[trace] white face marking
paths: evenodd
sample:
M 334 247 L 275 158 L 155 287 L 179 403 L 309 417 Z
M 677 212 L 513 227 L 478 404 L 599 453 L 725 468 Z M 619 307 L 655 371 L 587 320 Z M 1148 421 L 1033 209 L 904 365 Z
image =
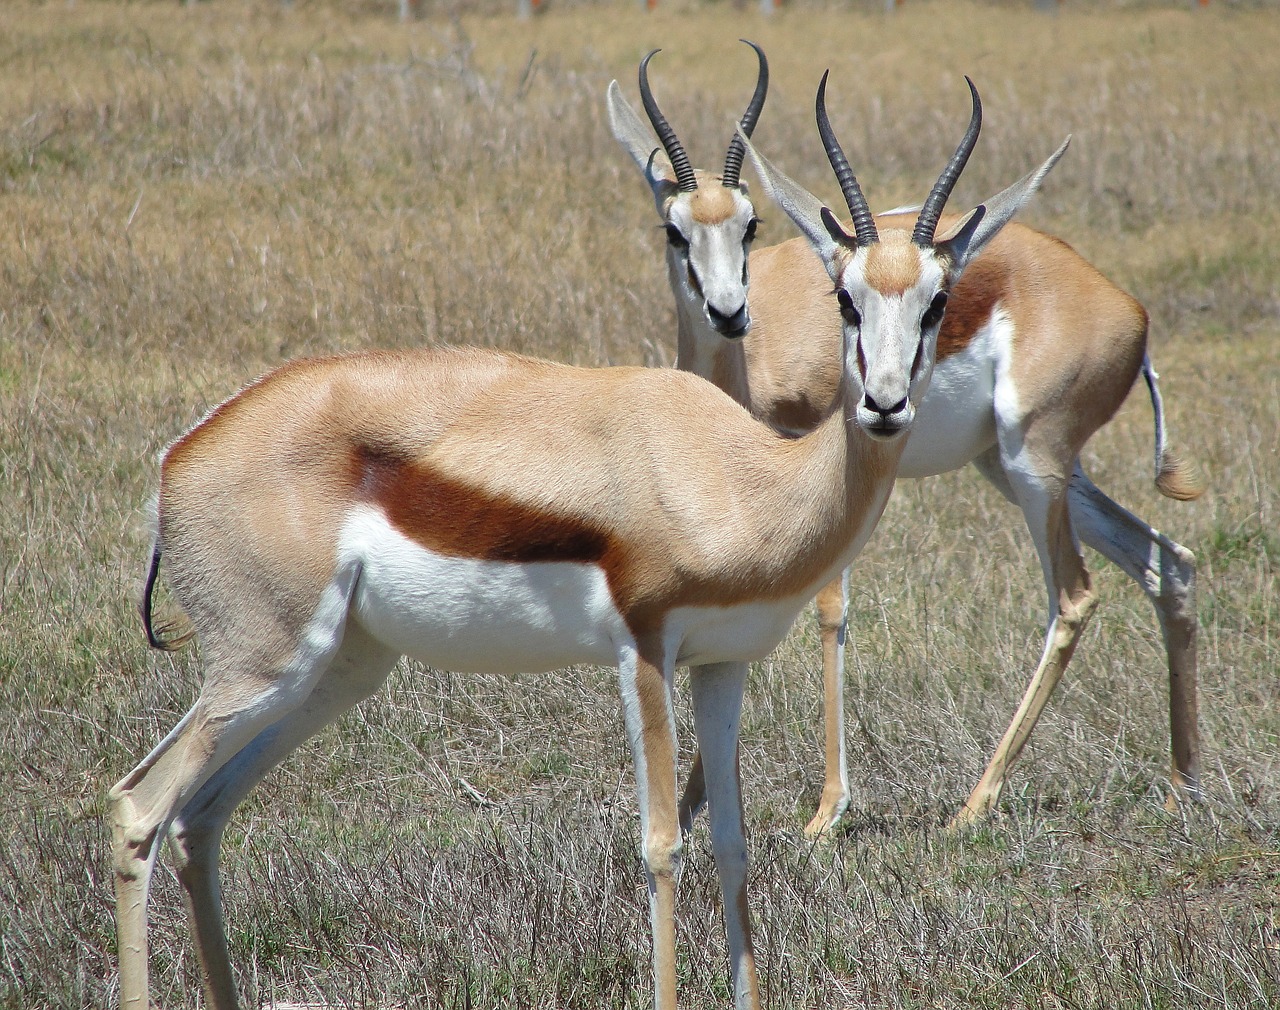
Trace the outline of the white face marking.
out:
M 351 600 L 352 614 L 368 632 L 387 646 L 432 665 L 461 672 L 544 672 L 576 664 L 617 665 L 620 645 L 632 637 L 612 600 L 604 573 L 595 565 L 568 562 L 508 563 L 452 557 L 432 552 L 401 534 L 375 508 L 354 509 L 341 531 L 339 546 L 341 565 L 359 565 L 360 575 Z
M 750 324 L 748 305 L 747 236 L 755 217 L 753 205 L 740 191 L 723 188 L 723 196 L 732 201 L 732 213 L 715 223 L 698 220 L 691 205 L 693 194 L 682 194 L 671 201 L 667 211 L 668 245 L 667 256 L 673 284 L 679 296 L 689 307 L 693 316 L 701 319 L 722 337 L 739 338 L 745 334 Z
M 996 443 L 996 429 L 992 401 L 1009 358 L 1013 330 L 1012 323 L 1004 312 L 997 309 L 991 321 L 979 329 L 966 349 L 948 357 L 935 367 L 928 391 L 920 403 L 898 471 L 899 477 L 926 477 L 959 469 Z
M 943 289 L 944 274 L 941 267 L 932 255 L 922 255 L 919 281 L 903 292 L 884 294 L 865 279 L 867 251 L 860 248 L 843 273 L 837 294 L 841 306 L 845 343 L 845 369 L 854 390 L 860 392 L 855 409 L 855 421 L 871 436 L 885 441 L 899 437 L 911 427 L 918 407 L 928 388 L 936 355 L 937 323 L 922 331 L 922 321 L 938 293 Z

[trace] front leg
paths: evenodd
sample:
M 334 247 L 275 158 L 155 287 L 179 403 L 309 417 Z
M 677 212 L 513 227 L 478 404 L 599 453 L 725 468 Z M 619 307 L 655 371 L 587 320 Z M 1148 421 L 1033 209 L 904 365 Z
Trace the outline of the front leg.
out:
M 619 675 L 625 722 L 635 769 L 641 823 L 642 851 L 648 879 L 653 947 L 654 1010 L 676 1010 L 675 922 L 675 884 L 682 857 L 682 839 L 677 816 L 676 791 L 676 737 L 672 697 L 672 668 L 657 645 L 627 650 L 619 659 Z
M 844 651 L 847 632 L 847 584 L 848 574 L 847 570 L 819 592 L 816 602 L 823 657 L 824 701 L 824 753 L 825 761 L 824 786 L 818 809 L 805 828 L 805 835 L 811 838 L 825 834 L 831 830 L 849 806 L 850 798 L 845 741 L 843 692 L 844 680 Z
M 822 646 L 824 694 L 824 785 L 818 808 L 804 830 L 806 837 L 816 838 L 829 833 L 848 808 L 851 798 L 848 775 L 843 702 L 845 644 L 847 633 L 848 570 L 821 590 L 815 600 Z M 703 757 L 700 750 L 695 753 L 692 768 L 679 804 L 679 822 L 684 835 L 690 833 L 695 819 L 707 800 Z
M 731 977 L 737 1010 L 754 1010 L 760 1005 L 747 892 L 748 854 L 744 830 L 738 750 L 741 704 L 748 666 L 744 661 L 695 667 L 691 671 L 691 685 L 697 741 L 702 757 L 714 855 L 721 888 L 730 959 Z

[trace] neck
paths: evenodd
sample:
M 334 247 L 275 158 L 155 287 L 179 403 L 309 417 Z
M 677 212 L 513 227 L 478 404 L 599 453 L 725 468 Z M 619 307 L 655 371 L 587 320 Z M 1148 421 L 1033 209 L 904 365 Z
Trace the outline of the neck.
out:
M 779 595 L 810 595 L 837 575 L 858 554 L 876 526 L 891 493 L 905 439 L 888 442 L 872 441 L 851 418 L 852 410 L 842 388 L 838 408 L 809 433 L 797 439 L 778 439 L 774 444 L 779 466 L 772 474 L 767 493 L 752 492 L 750 474 L 743 475 L 756 521 L 743 530 L 747 537 L 743 553 L 754 558 L 761 571 L 786 572 L 784 578 L 772 580 Z
M 689 300 L 678 297 L 676 301 L 678 326 L 676 368 L 695 374 L 711 382 L 748 410 L 753 412 L 744 341 L 723 338 L 711 328 L 700 305 L 691 304 Z M 679 290 L 674 275 L 672 281 L 673 290 Z

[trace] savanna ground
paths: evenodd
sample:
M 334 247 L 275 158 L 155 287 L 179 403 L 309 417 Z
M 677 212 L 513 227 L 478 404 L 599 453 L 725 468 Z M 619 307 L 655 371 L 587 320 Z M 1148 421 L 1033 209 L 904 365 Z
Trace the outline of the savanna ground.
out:
M 1018 515 L 971 471 L 901 487 L 854 576 L 847 696 L 855 805 L 832 841 L 810 846 L 800 835 L 820 786 L 819 658 L 811 618 L 752 674 L 742 740 L 761 973 L 769 1007 L 1271 1007 L 1280 1002 L 1280 708 L 1277 704 L 1280 433 L 1280 18 L 1262 8 L 1063 5 L 1054 17 L 1017 5 L 911 2 L 887 18 L 880 3 L 797 4 L 764 21 L 752 4 L 565 4 L 522 24 L 500 3 L 398 25 L 391 2 L 213 2 L 192 7 L 163 3 L 6 4 L 0 24 L 0 1007 L 103 1007 L 115 997 L 115 955 L 103 794 L 179 718 L 198 690 L 198 650 L 167 656 L 147 650 L 134 609 L 148 545 L 144 514 L 161 447 L 243 382 L 291 356 L 369 347 L 479 342 L 592 365 L 671 362 L 674 324 L 650 195 L 608 133 L 602 95 L 615 76 L 635 101 L 635 64 L 654 45 L 654 86 L 696 161 L 718 164 L 755 77 L 746 35 L 769 52 L 774 83 L 756 140 L 780 165 L 839 206 L 810 113 L 818 74 L 830 66 L 832 116 L 874 207 L 920 200 L 964 126 L 966 72 L 986 99 L 985 134 L 952 203 L 966 206 L 1013 180 L 1072 132 L 1074 145 L 1024 219 L 1062 235 L 1147 305 L 1175 441 L 1210 477 L 1211 491 L 1191 505 L 1164 501 L 1151 486 L 1151 411 L 1140 393 L 1087 449 L 1098 484 L 1199 555 L 1200 689 L 1207 801 L 1166 813 L 1168 733 L 1163 655 L 1153 613 L 1135 586 L 1095 556 L 1101 606 L 993 821 L 959 837 L 941 830 L 983 768 L 1039 655 L 1044 604 L 1040 574 Z M 629 764 L 611 672 L 584 668 L 541 679 L 462 676 L 403 665 L 384 692 L 292 757 L 241 809 L 228 833 L 223 866 L 233 958 L 249 1005 L 302 1000 L 342 1006 L 639 1007 L 648 1002 L 648 925 Z M 686 1006 L 726 1006 L 725 954 L 709 847 L 702 827 L 693 839 L 680 892 L 681 993 Z M 200 1006 L 198 976 L 173 876 L 159 870 L 153 904 L 153 996 L 164 1006 Z M 763 242 L 793 233 L 762 199 Z

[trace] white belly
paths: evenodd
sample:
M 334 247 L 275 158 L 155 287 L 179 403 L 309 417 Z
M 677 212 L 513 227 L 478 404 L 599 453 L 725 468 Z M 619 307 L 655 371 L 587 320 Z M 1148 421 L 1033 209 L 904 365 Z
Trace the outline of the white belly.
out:
M 517 673 L 543 672 L 575 664 L 617 665 L 619 647 L 632 638 L 613 602 L 603 571 L 591 564 L 561 562 L 507 563 L 453 557 L 434 553 L 402 535 L 375 509 L 361 509 L 344 524 L 339 549 L 340 564 L 358 564 L 361 571 L 350 602 L 352 615 L 369 633 L 391 648 L 436 667 L 461 672 Z
M 935 366 L 928 390 L 917 411 L 899 467 L 898 476 L 916 478 L 930 476 L 961 468 L 995 444 L 997 438 L 993 401 L 1001 348 L 1007 346 L 1010 328 L 1006 318 L 997 310 L 991 323 L 983 327 L 964 351 L 949 357 Z
M 719 662 L 756 660 L 766 657 L 784 637 L 809 597 L 805 596 L 794 600 L 747 603 L 724 608 L 690 607 L 676 608 L 669 614 L 665 630 L 668 647 L 676 650 L 676 665 L 696 666 Z
M 474 560 L 438 554 L 403 536 L 375 509 L 360 509 L 344 524 L 339 547 L 339 567 L 358 567 L 359 575 L 351 597 L 350 614 L 364 629 L 388 647 L 439 668 L 460 672 L 512 673 L 548 671 L 576 664 L 618 666 L 620 651 L 634 644 L 634 637 L 614 604 L 604 572 L 593 564 L 561 562 L 513 563 Z M 785 636 L 798 612 L 808 600 L 807 596 L 785 601 L 755 602 L 729 607 L 680 607 L 668 614 L 663 637 L 676 666 L 762 658 Z

